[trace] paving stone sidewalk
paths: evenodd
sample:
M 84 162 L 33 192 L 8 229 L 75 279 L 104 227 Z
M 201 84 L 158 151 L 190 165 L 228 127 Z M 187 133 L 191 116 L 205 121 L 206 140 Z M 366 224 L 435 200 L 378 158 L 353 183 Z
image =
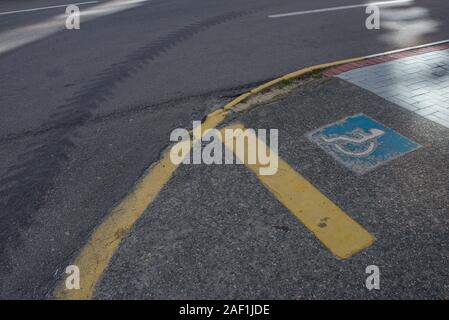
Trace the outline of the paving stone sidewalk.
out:
M 430 52 L 402 58 L 397 60 L 367 66 L 340 73 L 338 77 L 372 92 L 399 106 L 435 122 L 449 128 L 449 49 Z

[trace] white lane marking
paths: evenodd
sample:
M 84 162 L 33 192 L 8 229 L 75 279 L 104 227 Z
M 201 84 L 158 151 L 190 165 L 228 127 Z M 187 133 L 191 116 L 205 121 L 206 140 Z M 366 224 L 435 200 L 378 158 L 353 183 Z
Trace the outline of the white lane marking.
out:
M 65 27 L 66 14 L 61 14 L 37 23 L 32 24 L 7 31 L 0 34 L 0 56 L 4 53 L 52 35 L 60 31 L 66 30 Z M 152 0 L 110 0 L 112 1 L 105 2 L 81 11 L 81 18 L 83 23 L 98 18 L 137 7 Z
M 58 5 L 42 7 L 34 8 L 19 10 L 4 12 L 0 12 L 0 15 L 7 15 L 19 13 L 31 12 L 44 10 L 56 8 L 66 7 L 69 5 L 78 5 L 95 4 L 99 2 L 100 1 L 86 1 L 88 2 L 69 3 L 71 4 L 62 5 Z
M 366 3 L 365 4 L 351 5 L 343 6 L 318 9 L 304 11 L 300 11 L 287 13 L 271 15 L 267 16 L 270 18 L 279 18 L 292 16 L 309 14 L 325 12 L 341 10 L 356 8 L 362 7 L 366 7 L 371 5 L 382 6 L 394 5 L 403 3 L 414 2 L 414 0 L 394 0 L 392 1 L 386 1 Z

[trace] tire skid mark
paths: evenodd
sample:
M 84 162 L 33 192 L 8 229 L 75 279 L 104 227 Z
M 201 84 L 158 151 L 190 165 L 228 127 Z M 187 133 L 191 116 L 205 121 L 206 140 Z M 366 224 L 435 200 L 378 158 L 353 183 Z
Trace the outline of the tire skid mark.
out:
M 36 142 L 27 145 L 27 150 L 18 157 L 18 162 L 8 168 L 0 181 L 0 218 L 2 222 L 0 230 L 0 269 L 8 268 L 6 264 L 5 250 L 6 244 L 13 239 L 19 241 L 20 229 L 28 225 L 32 214 L 41 208 L 48 190 L 52 189 L 54 178 L 68 159 L 69 151 L 76 146 L 72 141 L 76 129 L 94 118 L 93 111 L 99 108 L 99 103 L 108 100 L 120 83 L 129 78 L 148 64 L 183 42 L 211 28 L 248 14 L 247 12 L 231 12 L 202 20 L 181 28 L 167 35 L 138 49 L 129 55 L 125 56 L 124 60 L 114 64 L 100 73 L 73 96 L 66 100 L 66 104 L 59 107 L 57 112 L 50 116 L 48 120 L 43 123 L 43 128 L 55 128 L 46 131 L 38 137 Z
M 229 88 L 210 91 L 206 93 L 202 93 L 165 100 L 148 105 L 139 105 L 128 108 L 123 108 L 110 112 L 105 112 L 88 119 L 83 125 L 89 124 L 93 124 L 102 122 L 106 119 L 116 119 L 125 117 L 131 114 L 136 114 L 149 111 L 161 107 L 167 107 L 171 104 L 178 104 L 193 99 L 203 98 L 206 96 L 214 95 L 218 96 L 222 99 L 232 99 L 245 92 L 249 89 L 257 86 L 268 81 L 267 79 Z M 0 139 L 0 147 L 9 143 L 26 138 L 34 137 L 45 134 L 49 131 L 58 129 L 69 126 L 75 128 L 77 123 L 65 124 L 60 124 L 44 124 L 37 128 L 29 129 L 16 133 L 10 134 Z M 57 108 L 67 108 L 67 106 L 65 105 Z

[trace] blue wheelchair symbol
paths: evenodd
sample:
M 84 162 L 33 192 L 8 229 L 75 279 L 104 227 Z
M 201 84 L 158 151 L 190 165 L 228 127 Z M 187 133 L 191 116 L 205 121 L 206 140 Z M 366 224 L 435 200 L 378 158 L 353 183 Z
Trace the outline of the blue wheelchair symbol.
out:
M 335 159 L 357 174 L 363 174 L 389 161 L 414 150 L 420 147 L 420 145 L 404 137 L 395 131 L 382 125 L 382 124 L 363 114 L 359 114 L 342 120 L 315 130 L 307 135 L 309 139 L 318 145 Z
M 365 157 L 371 154 L 376 149 L 378 145 L 377 138 L 382 136 L 386 133 L 384 131 L 377 129 L 370 129 L 368 133 L 365 133 L 362 129 L 358 128 L 346 136 L 340 136 L 329 138 L 322 136 L 322 140 L 329 144 L 333 144 L 336 149 L 340 152 L 347 155 L 357 157 Z M 367 146 L 360 151 L 354 150 L 349 146 L 363 146 L 363 145 Z

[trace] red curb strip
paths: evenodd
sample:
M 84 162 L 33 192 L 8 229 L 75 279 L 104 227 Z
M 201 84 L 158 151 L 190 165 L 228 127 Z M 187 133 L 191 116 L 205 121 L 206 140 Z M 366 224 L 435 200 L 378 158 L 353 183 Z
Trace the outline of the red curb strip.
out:
M 324 71 L 323 75 L 327 77 L 333 77 L 345 72 L 355 69 L 377 64 L 383 63 L 404 58 L 418 55 L 431 52 L 444 50 L 449 49 L 449 44 L 445 44 L 441 45 L 437 45 L 417 49 L 413 49 L 406 51 L 369 58 L 363 60 L 350 63 L 330 68 Z

